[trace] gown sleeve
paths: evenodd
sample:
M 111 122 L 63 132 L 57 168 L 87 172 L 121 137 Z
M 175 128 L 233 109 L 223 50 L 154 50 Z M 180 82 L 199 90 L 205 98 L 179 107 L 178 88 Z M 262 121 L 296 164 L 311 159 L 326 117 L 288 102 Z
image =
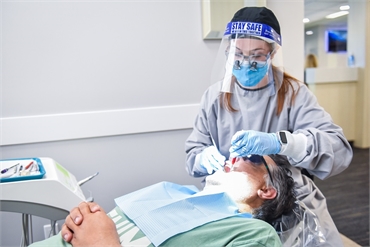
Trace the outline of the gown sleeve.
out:
M 349 165 L 352 159 L 353 154 L 352 149 L 348 141 L 344 135 L 342 128 L 334 123 L 331 117 L 318 103 L 316 98 L 313 94 L 304 84 L 299 90 L 296 99 L 290 110 L 289 119 L 289 127 L 293 134 L 302 133 L 307 137 L 307 145 L 306 149 L 307 155 L 303 160 L 298 162 L 288 157 L 290 163 L 294 166 L 304 168 L 311 174 L 321 179 L 324 179 L 337 174 L 346 169 Z M 352 121 L 350 118 L 348 121 Z
M 186 169 L 189 175 L 196 177 L 202 177 L 207 175 L 196 169 L 196 162 L 200 162 L 197 159 L 197 155 L 201 153 L 206 147 L 214 145 L 212 140 L 208 118 L 209 105 L 213 103 L 214 99 L 213 100 L 211 94 L 208 89 L 202 97 L 199 110 L 194 122 L 193 129 L 190 135 L 187 139 L 185 143 L 186 159 Z

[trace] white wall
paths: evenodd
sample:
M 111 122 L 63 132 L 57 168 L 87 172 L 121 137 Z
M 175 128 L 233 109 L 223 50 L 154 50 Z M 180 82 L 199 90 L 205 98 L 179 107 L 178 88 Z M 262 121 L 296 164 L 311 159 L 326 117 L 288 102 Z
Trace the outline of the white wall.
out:
M 277 0 L 268 0 L 266 6 L 272 9 L 276 15 L 279 21 L 281 27 L 283 52 L 284 62 L 285 71 L 303 82 L 304 72 L 304 62 L 303 64 L 304 56 L 304 25 L 302 21 L 304 14 L 304 8 L 303 1 Z
M 366 32 L 366 15 L 370 15 L 369 14 L 366 9 L 366 1 L 369 5 L 369 1 L 348 0 L 351 6 L 351 11 L 348 18 L 348 32 L 349 37 L 359 37 L 355 39 L 350 39 L 348 43 L 348 51 L 355 56 L 355 65 L 364 68 L 366 65 L 366 48 L 368 49 L 369 43 L 366 44 L 365 34 Z
M 213 62 L 218 50 L 219 40 L 202 40 L 201 25 L 201 2 L 191 0 L 155 1 L 63 1 L 1 1 L 1 48 L 2 66 L 0 125 L 1 123 L 0 158 L 40 157 L 52 157 L 80 180 L 98 171 L 100 175 L 84 185 L 82 189 L 87 196 L 92 193 L 96 201 L 109 211 L 114 205 L 113 199 L 123 194 L 153 183 L 165 180 L 179 183 L 200 185 L 200 180 L 189 177 L 184 168 L 185 159 L 184 142 L 190 132 L 201 96 L 208 85 Z M 294 3 L 271 0 L 266 3 L 278 16 L 283 34 L 284 62 L 289 73 L 301 79 L 303 75 L 303 2 Z M 21 219 L 19 214 L 0 212 L 0 246 L 19 246 L 21 233 Z M 48 221 L 35 217 L 34 222 L 34 240 L 43 239 L 42 226 Z
M 188 114 L 195 115 L 194 104 L 198 103 L 202 93 L 210 83 L 209 74 L 218 44 L 214 42 L 204 42 L 201 35 L 200 11 L 200 3 L 193 1 L 148 1 L 128 2 L 124 1 L 102 2 L 81 1 L 75 2 L 67 1 L 21 2 L 2 2 L 2 59 L 3 63 L 2 76 L 2 101 L 4 105 L 1 114 L 1 119 L 4 130 L 0 145 L 7 145 L 78 138 L 127 134 L 128 130 L 148 120 L 148 111 L 155 115 L 170 115 L 180 122 L 185 122 L 186 126 L 176 123 L 172 126 L 161 128 L 166 119 L 158 116 L 161 123 L 152 122 L 145 131 L 153 131 L 191 127 L 192 122 L 188 121 Z M 88 125 L 80 119 L 86 119 L 87 113 L 90 117 Z M 178 107 L 177 114 L 171 110 Z M 142 132 L 131 129 L 131 133 Z M 124 123 L 116 119 L 125 119 Z M 132 108 L 136 115 L 132 116 Z M 103 121 L 108 116 L 109 121 Z M 109 129 L 109 133 L 103 131 Z

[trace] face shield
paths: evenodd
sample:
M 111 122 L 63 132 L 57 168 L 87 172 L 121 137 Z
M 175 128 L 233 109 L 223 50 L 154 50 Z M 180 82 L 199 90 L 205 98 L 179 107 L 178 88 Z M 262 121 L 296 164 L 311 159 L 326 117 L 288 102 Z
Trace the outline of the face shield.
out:
M 273 30 L 270 26 L 263 24 L 251 22 L 230 22 L 227 26 L 218 52 L 212 74 L 212 83 L 218 81 L 222 81 L 222 87 L 221 91 L 231 93 L 235 90 L 235 87 L 240 87 L 246 90 L 258 90 L 264 88 L 271 88 L 272 93 L 276 92 L 281 87 L 283 76 L 283 68 L 281 39 L 280 35 Z

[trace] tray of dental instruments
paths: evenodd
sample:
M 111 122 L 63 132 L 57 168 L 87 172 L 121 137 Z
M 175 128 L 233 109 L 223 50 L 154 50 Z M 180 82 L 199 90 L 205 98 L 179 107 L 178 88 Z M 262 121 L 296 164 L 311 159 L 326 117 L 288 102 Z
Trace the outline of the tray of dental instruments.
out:
M 39 179 L 43 177 L 46 173 L 41 161 L 39 158 L 23 158 L 19 159 L 12 159 L 0 160 L 0 183 L 6 182 L 21 181 L 26 180 Z

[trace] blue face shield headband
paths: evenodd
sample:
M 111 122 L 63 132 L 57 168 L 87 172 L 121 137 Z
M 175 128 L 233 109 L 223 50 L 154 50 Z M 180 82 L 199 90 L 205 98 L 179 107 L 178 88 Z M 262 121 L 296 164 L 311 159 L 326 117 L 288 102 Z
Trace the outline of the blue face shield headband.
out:
M 268 25 L 259 23 L 251 22 L 229 22 L 226 27 L 225 31 L 224 36 L 230 36 L 232 39 L 238 36 L 240 36 L 239 37 L 243 35 L 252 36 L 263 39 L 270 43 L 272 42 L 276 42 L 277 44 L 281 46 L 282 45 L 281 36 L 272 28 Z

